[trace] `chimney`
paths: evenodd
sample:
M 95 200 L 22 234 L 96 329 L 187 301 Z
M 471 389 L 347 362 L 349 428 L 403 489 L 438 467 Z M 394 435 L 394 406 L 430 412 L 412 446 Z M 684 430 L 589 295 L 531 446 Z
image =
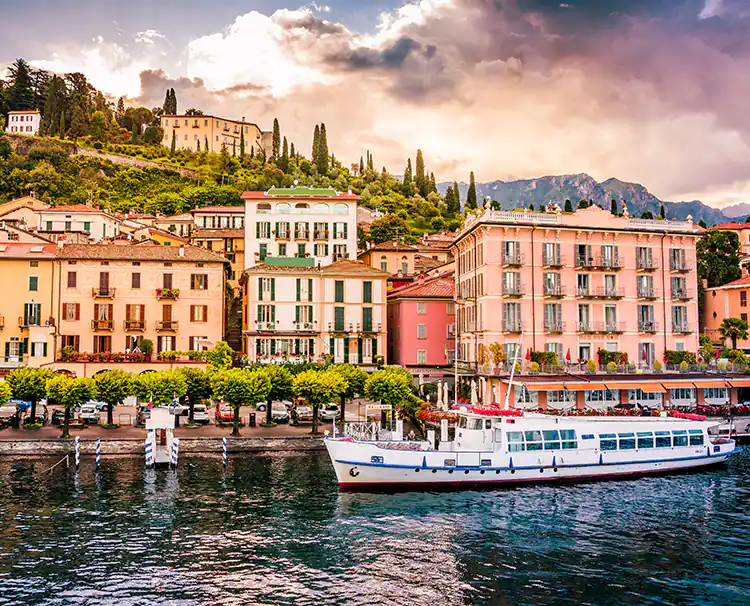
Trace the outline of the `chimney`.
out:
M 178 255 L 179 253 L 179 257 L 184 258 L 185 248 L 184 250 L 184 245 L 180 245 Z
M 352 195 L 353 194 L 352 189 L 349 189 L 348 191 L 348 195 Z
M 90 208 L 92 207 L 92 201 L 89 199 L 88 198 L 85 205 Z

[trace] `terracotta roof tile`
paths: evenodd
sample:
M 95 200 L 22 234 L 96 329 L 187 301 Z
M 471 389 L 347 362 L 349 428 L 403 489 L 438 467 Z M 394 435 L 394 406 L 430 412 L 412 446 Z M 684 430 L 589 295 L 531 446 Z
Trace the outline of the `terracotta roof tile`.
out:
M 195 229 L 191 235 L 191 239 L 212 238 L 244 238 L 244 230 L 240 229 Z
M 708 229 L 712 230 L 733 230 L 750 229 L 750 224 L 742 222 L 732 222 L 713 226 Z
M 750 275 L 741 278 L 737 280 L 731 282 L 708 290 L 717 290 L 728 287 L 732 287 L 746 285 L 750 285 Z
M 43 210 L 42 212 L 47 213 L 52 212 L 69 213 L 86 212 L 95 213 L 112 214 L 107 211 L 93 206 L 88 206 L 84 204 L 73 204 L 71 205 L 64 205 L 52 207 Z
M 206 212 L 231 212 L 244 213 L 245 211 L 244 206 L 240 205 L 234 205 L 232 206 L 211 206 L 195 208 L 187 212 L 192 214 Z
M 411 244 L 398 243 L 393 241 L 387 241 L 376 245 L 364 251 L 363 254 L 371 251 L 384 252 L 390 251 L 393 252 L 416 252 L 420 249 L 416 246 Z
M 302 186 L 291 188 L 272 188 L 267 191 L 247 191 L 243 193 L 241 197 L 243 200 L 296 199 L 337 200 L 357 200 L 361 199 L 359 196 L 350 192 L 339 192 L 331 188 L 326 189 L 320 188 L 313 188 Z
M 124 260 L 168 261 L 179 262 L 184 261 L 191 262 L 214 262 L 223 263 L 228 262 L 224 258 L 200 247 L 190 246 L 167 246 L 143 244 L 136 246 L 126 246 L 108 243 L 110 244 L 65 245 L 59 248 L 56 257 L 65 259 Z M 184 256 L 180 256 L 180 249 L 184 250 Z
M 406 285 L 392 291 L 388 295 L 388 299 L 405 298 L 445 298 L 454 299 L 455 283 L 452 271 L 432 277 L 419 279 L 412 284 Z
M 54 259 L 57 245 L 53 243 L 47 244 L 42 243 L 0 242 L 0 258 L 5 259 L 27 258 L 36 259 Z

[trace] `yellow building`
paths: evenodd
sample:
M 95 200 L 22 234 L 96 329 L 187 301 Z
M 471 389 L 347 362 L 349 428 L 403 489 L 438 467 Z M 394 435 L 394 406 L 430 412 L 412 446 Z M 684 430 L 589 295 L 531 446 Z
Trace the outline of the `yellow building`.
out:
M 241 139 L 244 139 L 244 149 L 246 154 L 262 153 L 263 147 L 263 132 L 256 124 L 248 122 L 243 119 L 239 121 L 208 115 L 161 115 L 160 122 L 164 135 L 162 143 L 164 147 L 171 148 L 173 138 L 177 149 L 187 149 L 193 151 L 205 151 L 207 147 L 209 151 L 220 154 L 223 144 L 231 154 L 240 155 Z
M 244 269 L 244 229 L 209 229 L 195 228 L 191 236 L 191 243 L 223 255 L 230 264 L 228 282 L 237 296 L 239 287 L 239 280 Z
M 0 274 L 2 278 L 3 295 L 0 300 L 0 374 L 4 374 L 21 365 L 39 367 L 51 362 L 54 356 L 54 334 L 55 330 L 54 307 L 55 253 L 57 246 L 50 243 L 8 242 L 0 244 Z

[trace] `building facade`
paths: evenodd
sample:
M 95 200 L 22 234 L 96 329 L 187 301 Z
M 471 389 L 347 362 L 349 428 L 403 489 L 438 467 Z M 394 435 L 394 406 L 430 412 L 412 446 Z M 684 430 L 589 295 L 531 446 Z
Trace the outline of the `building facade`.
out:
M 297 187 L 288 189 L 271 189 L 266 192 L 245 192 L 242 197 L 245 202 L 245 263 L 247 268 L 263 261 L 267 256 L 313 259 L 315 265 L 327 265 L 341 259 L 355 260 L 357 255 L 357 202 L 360 198 L 354 194 L 338 192 L 332 189 L 314 189 L 306 187 Z
M 212 348 L 224 335 L 225 259 L 193 246 L 171 247 L 147 244 L 128 246 L 113 244 L 63 246 L 57 250 L 56 273 L 56 311 L 58 331 L 57 351 L 69 346 L 80 353 L 131 352 L 146 338 L 153 342 L 155 355 L 168 351 L 198 351 Z
M 244 261 L 245 232 L 241 229 L 212 229 L 194 228 L 191 237 L 191 243 L 224 256 L 230 265 L 228 282 L 237 295 L 240 287 L 239 282 L 245 267 Z
M 21 134 L 28 136 L 34 136 L 38 134 L 41 123 L 41 113 L 36 110 L 25 110 L 21 111 L 9 111 L 8 120 L 6 127 L 6 132 L 10 133 Z
M 55 306 L 54 293 L 56 245 L 48 243 L 12 241 L 0 243 L 0 272 L 4 294 L 0 299 L 0 374 L 5 374 L 17 366 L 26 365 L 37 367 L 50 362 L 54 359 Z
M 706 288 L 704 292 L 704 300 L 702 322 L 703 331 L 714 341 L 723 341 L 719 329 L 725 318 L 738 318 L 749 322 L 748 295 L 750 291 L 750 276 L 746 276 L 740 279 L 718 287 Z M 750 350 L 750 339 L 736 341 L 738 349 Z M 727 340 L 726 344 L 731 347 L 731 341 Z
M 208 151 L 220 154 L 222 147 L 226 147 L 229 153 L 236 156 L 240 154 L 241 144 L 244 139 L 244 150 L 247 155 L 263 152 L 263 132 L 256 124 L 248 122 L 243 119 L 239 121 L 208 115 L 162 115 L 159 120 L 164 133 L 162 143 L 164 147 L 170 148 L 174 139 L 176 149 L 185 149 L 193 151 Z
M 251 360 L 271 361 L 277 358 L 295 360 L 322 360 L 329 355 L 336 363 L 349 363 L 371 368 L 386 357 L 386 273 L 353 261 L 343 260 L 321 267 L 314 266 L 311 259 L 299 258 L 269 258 L 266 262 L 246 270 L 243 277 L 245 289 L 245 306 L 243 328 L 246 350 Z
M 209 206 L 194 209 L 188 212 L 192 215 L 195 227 L 202 229 L 244 229 L 246 209 L 242 206 Z
M 453 272 L 448 272 L 433 276 L 419 278 L 412 284 L 388 292 L 388 358 L 391 364 L 403 366 L 416 375 L 423 374 L 434 376 L 453 375 L 452 369 L 455 357 L 456 334 Z
M 4 214 L 1 218 L 6 221 L 13 221 L 28 229 L 50 234 L 78 233 L 86 236 L 92 241 L 99 241 L 119 235 L 122 222 L 117 216 L 90 204 L 71 205 L 42 208 L 34 208 L 28 205 L 19 207 Z

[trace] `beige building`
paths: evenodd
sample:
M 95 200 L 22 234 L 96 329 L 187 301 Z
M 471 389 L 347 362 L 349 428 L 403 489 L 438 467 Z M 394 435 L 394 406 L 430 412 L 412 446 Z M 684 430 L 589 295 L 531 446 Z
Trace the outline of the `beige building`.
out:
M 5 374 L 17 366 L 28 365 L 37 367 L 52 361 L 54 354 L 54 333 L 55 329 L 54 308 L 55 253 L 56 245 L 49 243 L 19 242 L 0 242 L 0 274 L 2 278 L 3 295 L 0 300 L 0 374 Z
M 82 246 L 76 245 L 64 246 L 57 250 L 56 315 L 59 335 L 57 350 L 69 345 L 76 351 L 89 353 L 133 351 L 145 337 L 153 342 L 155 356 L 160 352 L 211 349 L 224 335 L 225 259 L 199 248 L 190 246 L 175 247 L 146 244 L 135 246 L 99 244 Z
M 263 152 L 263 132 L 256 124 L 248 122 L 243 119 L 239 121 L 208 115 L 191 116 L 185 115 L 162 115 L 159 121 L 165 135 L 162 142 L 164 147 L 171 148 L 173 138 L 177 149 L 187 149 L 192 151 L 207 150 L 219 154 L 224 145 L 231 155 L 240 155 L 241 139 L 244 139 L 244 148 L 247 155 Z
M 242 277 L 245 288 L 243 337 L 250 361 L 271 361 L 278 358 L 293 360 L 321 360 L 330 355 L 336 363 L 349 363 L 372 368 L 386 353 L 386 284 L 387 274 L 355 261 L 341 260 L 323 267 L 313 266 L 313 259 L 268 257 L 264 263 L 247 269 Z
M 229 284 L 237 294 L 239 287 L 239 280 L 244 269 L 244 229 L 209 229 L 195 228 L 190 239 L 193 244 L 224 256 L 230 264 L 228 279 Z

